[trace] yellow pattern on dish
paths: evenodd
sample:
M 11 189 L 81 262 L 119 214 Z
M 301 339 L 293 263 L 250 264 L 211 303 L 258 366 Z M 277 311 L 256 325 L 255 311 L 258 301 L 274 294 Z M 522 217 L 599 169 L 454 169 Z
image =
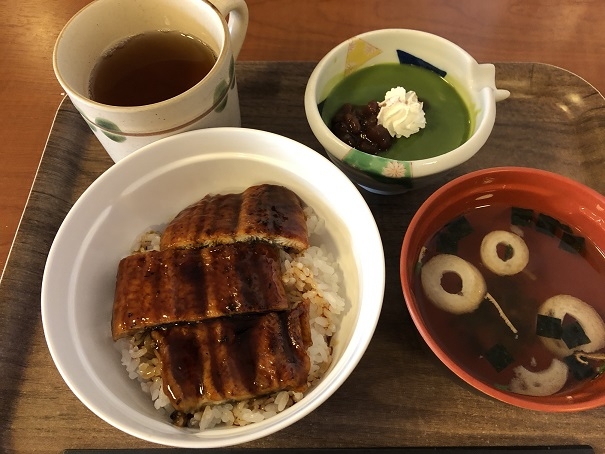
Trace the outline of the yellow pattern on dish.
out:
M 368 61 L 378 55 L 382 53 L 382 50 L 361 39 L 355 39 L 349 43 L 345 65 L 345 75 L 349 74 Z

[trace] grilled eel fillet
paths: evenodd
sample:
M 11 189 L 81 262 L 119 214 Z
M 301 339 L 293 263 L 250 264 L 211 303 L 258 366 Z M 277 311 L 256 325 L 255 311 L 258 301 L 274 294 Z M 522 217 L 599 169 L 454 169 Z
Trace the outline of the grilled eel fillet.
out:
M 228 244 L 199 249 L 172 249 L 133 254 L 122 259 L 118 268 L 112 320 L 112 335 L 114 340 L 134 334 L 142 330 L 168 324 L 192 323 L 211 318 L 238 314 L 285 310 L 290 307 L 281 279 L 281 265 L 278 247 L 262 242 L 252 242 L 244 245 Z
M 210 195 L 184 209 L 170 222 L 161 236 L 160 249 L 177 248 L 194 248 L 220 244 L 258 240 L 266 241 L 297 252 L 304 250 L 309 246 L 308 235 L 302 201 L 294 192 L 282 186 L 265 184 L 250 187 L 240 194 L 228 194 Z
M 242 400 L 283 390 L 306 391 L 310 364 L 307 348 L 311 343 L 308 303 L 303 302 L 293 310 L 207 320 L 197 324 L 172 326 L 152 331 L 152 335 L 158 346 L 157 352 L 162 364 L 162 376 L 164 391 L 177 411 L 187 414 L 197 411 L 205 405 L 234 400 Z

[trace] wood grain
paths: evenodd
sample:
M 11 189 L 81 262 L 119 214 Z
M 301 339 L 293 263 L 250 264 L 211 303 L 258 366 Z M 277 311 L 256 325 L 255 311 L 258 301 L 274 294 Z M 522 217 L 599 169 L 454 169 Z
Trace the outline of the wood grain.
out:
M 605 453 L 605 440 L 601 434 L 605 408 L 570 414 L 530 412 L 487 398 L 461 381 L 440 363 L 419 336 L 406 309 L 399 282 L 398 265 L 403 234 L 415 211 L 440 183 L 402 196 L 380 196 L 362 191 L 377 221 L 384 245 L 387 275 L 383 308 L 376 332 L 361 362 L 340 389 L 314 412 L 295 424 L 275 434 L 243 446 L 256 448 L 299 447 L 493 446 L 576 444 L 591 444 L 597 453 Z M 59 110 L 0 289 L 0 405 L 6 416 L 0 420 L 0 452 L 20 453 L 57 453 L 66 448 L 148 448 L 155 447 L 116 430 L 89 411 L 66 386 L 49 356 L 40 322 L 40 287 L 43 269 L 52 238 L 69 208 L 90 183 L 113 163 L 67 99 Z M 444 182 L 465 171 L 495 165 L 527 165 L 555 171 L 577 179 L 600 191 L 605 191 L 601 168 L 605 162 L 605 101 L 595 89 L 570 72 L 544 64 L 502 63 L 497 65 L 497 85 L 512 92 L 511 98 L 499 104 L 495 130 L 483 149 L 468 164 L 443 178 Z M 305 120 L 302 96 L 313 63 L 242 62 L 236 66 L 244 127 L 265 129 L 292 138 L 321 151 Z
M 544 62 L 568 69 L 589 81 L 599 90 L 605 90 L 605 44 L 601 31 L 605 22 L 605 2 L 598 0 L 456 0 L 346 0 L 248 0 L 251 19 L 246 41 L 240 55 L 241 61 L 317 61 L 337 43 L 358 33 L 374 29 L 392 27 L 420 29 L 442 35 L 466 49 L 480 62 Z M 54 42 L 64 24 L 91 0 L 49 0 L 42 2 L 34 0 L 0 0 L 3 22 L 0 31 L 0 104 L 0 270 L 4 266 L 55 114 L 62 98 L 62 91 L 54 76 L 52 68 L 52 50 Z

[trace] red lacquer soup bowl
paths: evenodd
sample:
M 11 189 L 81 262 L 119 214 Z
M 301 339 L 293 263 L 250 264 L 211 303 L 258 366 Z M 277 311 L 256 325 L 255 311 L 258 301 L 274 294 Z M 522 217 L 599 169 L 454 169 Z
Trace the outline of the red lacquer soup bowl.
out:
M 576 181 L 547 171 L 518 167 L 500 167 L 470 173 L 446 184 L 430 196 L 415 214 L 404 237 L 400 260 L 401 283 L 408 310 L 420 334 L 434 353 L 452 372 L 472 386 L 495 399 L 527 409 L 562 412 L 584 410 L 605 404 L 605 379 L 601 375 L 605 367 L 605 260 L 605 197 Z

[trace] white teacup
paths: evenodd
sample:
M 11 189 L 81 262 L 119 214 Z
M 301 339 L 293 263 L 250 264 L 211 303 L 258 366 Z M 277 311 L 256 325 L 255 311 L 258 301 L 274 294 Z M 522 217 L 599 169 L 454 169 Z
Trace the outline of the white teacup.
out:
M 193 129 L 226 126 L 241 126 L 241 120 L 234 66 L 246 34 L 248 22 L 248 9 L 244 0 L 175 0 L 95 0 L 75 15 L 66 25 L 60 34 L 54 47 L 53 64 L 58 81 L 111 157 L 116 162 L 143 146 L 167 136 Z M 104 53 L 126 38 L 143 33 L 158 30 L 175 30 L 199 38 L 213 50 L 217 58 L 211 71 L 195 85 L 182 93 L 166 100 L 147 105 L 127 107 L 108 105 L 93 101 L 90 96 L 90 78 L 95 66 Z

